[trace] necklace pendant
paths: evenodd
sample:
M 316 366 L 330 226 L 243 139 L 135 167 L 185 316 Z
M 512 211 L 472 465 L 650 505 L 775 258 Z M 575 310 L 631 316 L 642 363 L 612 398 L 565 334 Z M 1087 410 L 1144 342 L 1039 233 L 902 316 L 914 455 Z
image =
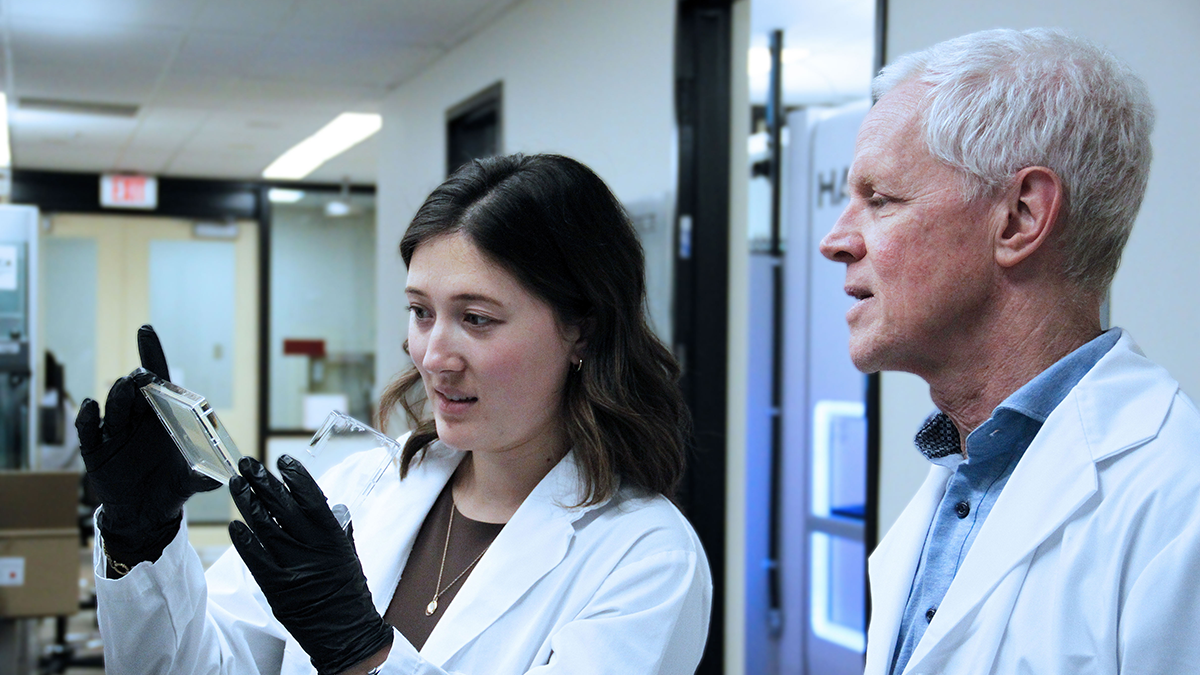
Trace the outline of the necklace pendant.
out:
M 433 599 L 427 606 L 425 612 L 426 616 L 431 616 L 437 610 L 438 606 L 437 599 Z

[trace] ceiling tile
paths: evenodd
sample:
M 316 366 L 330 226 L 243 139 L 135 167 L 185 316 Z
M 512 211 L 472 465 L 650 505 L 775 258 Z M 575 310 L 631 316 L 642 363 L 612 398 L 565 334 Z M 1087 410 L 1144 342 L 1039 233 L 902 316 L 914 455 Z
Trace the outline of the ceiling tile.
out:
M 263 147 L 265 152 L 277 155 L 314 132 L 333 118 L 325 114 L 307 115 L 295 115 L 284 118 L 272 118 L 263 116 L 249 115 L 241 111 L 223 111 L 212 114 L 198 127 L 195 137 L 189 142 L 215 147 L 228 143 L 246 144 L 253 143 Z
M 450 47 L 494 20 L 517 0 L 3 0 L 11 54 L 12 96 L 55 98 L 72 101 L 139 105 L 137 119 L 61 115 L 38 117 L 13 105 L 12 134 L 17 167 L 96 171 L 120 168 L 169 175 L 254 178 L 281 153 L 345 111 L 378 112 L 386 92 L 436 60 Z M 378 140 L 371 138 L 315 171 L 309 182 L 375 181 Z
M 430 22 L 430 14 L 443 17 L 441 23 L 453 26 L 468 20 L 472 13 L 487 5 L 487 0 L 440 0 L 435 12 L 422 11 L 420 2 L 398 2 L 387 0 L 358 0 L 352 3 L 334 3 L 327 0 L 297 0 L 294 11 L 281 26 L 281 35 L 334 40 L 349 43 L 356 41 L 392 42 L 440 46 L 439 36 L 446 31 Z
M 137 148 L 141 146 L 158 145 L 165 146 L 173 150 L 201 128 L 210 115 L 210 111 L 185 108 L 171 108 L 158 106 L 145 112 L 131 136 L 130 147 Z
M 444 47 L 452 47 L 493 22 L 511 7 L 521 0 L 449 0 L 445 2 L 432 3 L 418 2 L 411 7 L 412 17 L 431 34 L 438 36 L 439 43 Z
M 377 88 L 343 84 L 313 84 L 262 79 L 244 79 L 230 82 L 227 94 L 231 100 L 237 101 L 237 108 L 246 111 L 270 111 L 282 113 L 287 112 L 302 114 L 318 112 L 329 115 L 348 110 L 360 112 L 377 112 L 386 91 Z
M 235 150 L 224 150 L 205 148 L 182 153 L 173 158 L 165 173 L 170 175 L 196 177 L 223 177 L 237 179 L 259 179 L 263 167 L 270 162 L 252 154 Z
M 13 134 L 12 146 L 14 167 L 23 168 L 34 168 L 47 166 L 66 157 L 74 158 L 68 164 L 72 170 L 86 169 L 97 171 L 107 170 L 113 166 L 116 158 L 129 136 L 129 131 L 110 128 L 81 130 L 68 128 L 57 130 L 44 128 L 31 133 Z
M 264 46 L 264 40 L 257 35 L 209 30 L 194 30 L 188 33 L 181 46 L 177 57 L 172 65 L 171 76 L 210 75 L 222 75 L 226 77 L 236 77 L 245 75 L 250 65 L 257 61 Z
M 123 143 L 137 128 L 137 119 L 58 113 L 17 109 L 12 111 L 10 117 L 10 127 L 14 133 L 34 139 L 58 138 L 97 139 L 115 140 Z
M 277 37 L 261 52 L 250 73 L 259 78 L 326 84 L 357 85 L 387 89 L 405 80 L 435 60 L 441 53 L 440 49 L 407 45 L 400 43 L 360 39 L 349 43 L 327 39 L 288 37 Z
M 85 34 L 59 30 L 45 23 L 13 21 L 9 29 L 13 55 L 13 82 L 16 95 L 52 97 L 73 100 L 142 103 L 151 92 L 182 38 L 179 30 L 131 28 Z
M 145 146 L 138 148 L 130 149 L 121 154 L 121 159 L 113 164 L 110 170 L 160 176 L 166 174 L 166 170 L 175 154 L 172 149 L 162 146 Z
M 113 153 L 110 148 L 93 149 L 64 146 L 39 148 L 36 153 L 29 153 L 19 144 L 14 144 L 13 151 L 14 165 L 21 169 L 84 172 L 106 172 L 110 166 Z M 26 154 L 32 155 L 27 159 Z
M 223 32 L 258 36 L 269 35 L 279 30 L 293 11 L 294 0 L 208 0 L 196 18 L 193 27 L 198 30 Z
M 60 25 L 69 23 L 78 24 L 122 26 L 172 26 L 180 28 L 187 26 L 207 0 L 122 0 L 118 2 L 101 0 L 9 0 L 5 3 L 10 17 L 17 20 L 33 19 L 53 22 Z
M 239 101 L 231 97 L 231 81 L 227 76 L 190 74 L 185 76 L 172 73 L 168 78 L 161 82 L 153 94 L 152 106 L 185 107 L 201 110 L 223 109 L 240 105 Z

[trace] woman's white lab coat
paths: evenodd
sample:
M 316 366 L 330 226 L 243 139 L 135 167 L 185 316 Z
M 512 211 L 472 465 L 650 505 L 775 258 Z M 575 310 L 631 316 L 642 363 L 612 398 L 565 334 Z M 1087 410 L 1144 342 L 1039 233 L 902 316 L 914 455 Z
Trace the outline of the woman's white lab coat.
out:
M 1054 410 L 1016 468 L 980 532 L 904 672 L 951 674 L 1090 674 L 1157 675 L 1200 671 L 1200 413 L 1167 372 L 1144 357 L 1129 335 L 1125 334 Z M 930 521 L 944 492 L 950 471 L 937 466 L 870 558 L 873 616 L 868 636 L 866 675 L 884 675 L 890 666 L 901 618 Z
M 666 499 L 623 487 L 611 501 L 590 508 L 566 508 L 579 500 L 579 479 L 570 453 L 533 490 L 468 577 L 419 654 L 398 631 L 383 672 L 410 675 L 450 672 L 487 674 L 552 673 L 627 675 L 641 673 L 693 673 L 706 640 L 712 592 L 710 572 L 700 544 L 688 522 Z M 108 671 L 125 675 L 140 673 L 311 674 L 310 660 L 273 617 L 258 587 L 232 548 L 205 573 L 183 530 L 157 562 L 141 564 L 120 580 L 103 579 L 104 555 L 97 545 L 96 562 L 100 622 Z M 378 611 L 382 614 L 389 604 L 422 521 L 463 455 L 436 444 L 401 483 L 394 469 L 377 485 L 354 520 L 354 539 Z M 350 503 L 383 455 L 377 450 L 335 467 L 320 481 L 331 503 Z

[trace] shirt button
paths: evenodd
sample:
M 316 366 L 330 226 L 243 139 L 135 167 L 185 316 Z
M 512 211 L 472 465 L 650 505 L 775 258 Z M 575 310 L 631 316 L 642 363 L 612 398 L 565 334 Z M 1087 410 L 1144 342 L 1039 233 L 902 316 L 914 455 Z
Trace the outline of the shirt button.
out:
M 936 613 L 936 608 L 929 608 L 925 614 L 925 618 L 927 619 L 927 623 L 932 621 Z
M 966 518 L 970 513 L 970 507 L 969 503 L 965 501 L 961 501 L 955 505 L 955 512 L 957 516 L 961 519 Z

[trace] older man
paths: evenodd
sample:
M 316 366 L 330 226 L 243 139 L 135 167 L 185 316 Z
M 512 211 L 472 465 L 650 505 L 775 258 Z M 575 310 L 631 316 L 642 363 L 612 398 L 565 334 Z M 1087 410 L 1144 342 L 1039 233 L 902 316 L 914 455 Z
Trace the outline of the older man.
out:
M 1103 333 L 1099 311 L 1146 188 L 1153 114 L 1144 85 L 1110 54 L 1090 43 L 1053 30 L 977 32 L 902 58 L 876 78 L 877 103 L 861 126 L 850 176 L 852 202 L 820 246 L 828 259 L 847 264 L 845 291 L 858 300 L 847 313 L 852 361 L 863 371 L 902 370 L 924 378 L 938 410 L 917 433 L 916 444 L 933 465 L 924 484 L 874 553 L 870 563 L 873 610 L 865 669 L 869 675 L 912 673 L 1179 673 L 1200 671 L 1200 414 L 1175 380 L 1141 353 L 1130 335 L 1117 328 Z

